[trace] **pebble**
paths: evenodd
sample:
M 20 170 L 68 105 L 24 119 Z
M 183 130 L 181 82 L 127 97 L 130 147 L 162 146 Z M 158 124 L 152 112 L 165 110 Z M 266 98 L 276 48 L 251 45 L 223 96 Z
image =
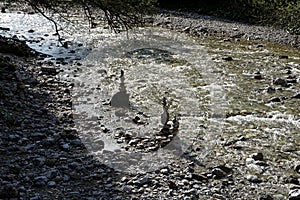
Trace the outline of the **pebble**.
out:
M 297 177 L 293 175 L 289 175 L 291 176 L 284 177 L 284 182 L 290 184 L 300 185 L 298 178 L 299 177 Z
M 260 174 L 264 172 L 264 168 L 253 163 L 251 163 L 247 165 L 248 169 L 252 172 L 259 173 Z
M 264 159 L 263 154 L 259 152 L 260 153 L 255 153 L 250 156 L 255 160 L 259 160 L 262 161 Z
M 270 86 L 270 88 L 269 86 L 266 90 L 267 93 L 275 93 L 276 91 L 276 89 Z
M 300 189 L 292 189 L 291 191 L 290 189 L 289 196 L 289 200 L 300 200 Z
M 261 73 L 260 72 L 256 72 L 254 75 L 254 79 L 260 80 L 264 78 L 263 77 Z
M 54 181 L 49 181 L 47 185 L 50 187 L 56 187 L 56 182 Z
M 294 166 L 294 170 L 298 173 L 300 174 L 300 162 L 297 162 Z
M 106 184 L 105 187 L 108 188 L 112 188 L 114 186 L 111 184 Z
M 70 148 L 69 144 L 65 143 L 61 146 L 62 148 L 62 149 L 66 151 L 70 150 Z
M 172 189 L 176 190 L 177 188 L 177 184 L 173 181 L 169 180 L 168 183 L 170 189 Z
M 55 101 L 56 96 L 50 91 L 42 91 L 46 88 L 38 88 L 45 97 L 52 96 L 51 102 L 43 99 L 38 103 L 47 105 L 49 112 L 43 111 L 38 105 L 35 109 L 39 112 L 28 112 L 27 121 L 22 120 L 23 125 L 21 134 L 12 132 L 10 136 L 6 139 L 0 138 L 0 153 L 9 156 L 6 151 L 11 143 L 17 142 L 17 146 L 13 147 L 18 153 L 7 152 L 14 156 L 9 157 L 13 163 L 19 164 L 18 170 L 18 174 L 0 174 L 1 184 L 8 184 L 15 181 L 12 191 L 18 192 L 17 188 L 24 185 L 19 191 L 25 193 L 26 188 L 30 188 L 28 199 L 45 199 L 53 197 L 52 188 L 43 193 L 39 193 L 43 188 L 36 188 L 42 186 L 55 187 L 55 195 L 58 195 L 57 199 L 78 199 L 82 198 L 91 199 L 98 199 L 102 194 L 104 199 L 123 199 L 128 198 L 132 199 L 202 199 L 193 196 L 195 193 L 203 195 L 203 199 L 222 199 L 224 194 L 229 195 L 223 199 L 249 199 L 250 194 L 254 192 L 260 194 L 266 190 L 274 191 L 276 189 L 272 182 L 268 182 L 268 187 L 264 188 L 259 186 L 254 190 L 246 184 L 240 180 L 239 173 L 233 174 L 233 179 L 234 185 L 229 186 L 224 183 L 231 174 L 227 174 L 233 169 L 219 166 L 214 168 L 208 168 L 215 162 L 219 162 L 212 159 L 206 159 L 204 155 L 198 163 L 198 157 L 195 157 L 195 162 L 191 165 L 191 160 L 183 158 L 177 166 L 172 163 L 166 168 L 153 172 L 147 173 L 148 178 L 144 173 L 134 179 L 134 184 L 128 185 L 129 180 L 133 177 L 130 173 L 125 175 L 112 169 L 107 169 L 104 164 L 97 161 L 91 156 L 87 155 L 86 151 L 79 148 L 74 151 L 72 147 L 75 145 L 81 146 L 81 140 L 78 138 L 57 138 L 52 134 L 61 132 L 58 122 L 53 115 L 48 115 L 54 111 L 64 109 L 61 105 L 57 105 Z M 263 155 L 251 155 L 252 165 L 261 166 L 258 161 L 264 161 Z M 245 164 L 234 157 L 234 165 L 237 170 L 245 170 Z M 217 180 L 208 180 L 205 171 L 211 169 L 213 176 L 227 179 Z M 289 199 L 291 199 L 299 197 L 299 189 L 290 189 Z M 70 95 L 70 89 L 58 88 L 51 88 L 55 85 L 50 85 L 49 90 L 62 90 L 63 95 Z M 44 84 L 55 84 L 59 81 L 50 77 Z M 258 177 L 247 177 L 250 182 L 261 182 Z M 297 184 L 297 177 L 292 177 L 287 183 Z M 47 129 L 50 123 L 55 129 L 50 134 Z M 132 134 L 126 136 L 127 142 L 135 139 Z M 300 165 L 293 164 L 295 172 L 299 173 Z M 35 94 L 31 95 L 30 103 L 36 100 Z M 276 186 L 283 187 L 285 183 L 276 182 Z M 42 131 L 38 129 L 38 125 L 47 127 Z M 244 154 L 243 149 L 233 156 Z M 203 27 L 198 28 L 210 32 L 209 28 Z M 272 169 L 270 164 L 270 172 L 277 173 L 276 169 Z M 232 149 L 228 148 L 228 155 L 224 155 L 229 157 Z M 269 199 L 266 194 L 259 199 Z M 36 123 L 31 120 L 37 117 L 39 119 Z M 125 139 L 125 132 L 124 134 L 118 137 Z M 50 118 L 43 122 L 42 117 Z M 65 64 L 65 57 L 60 62 Z M 63 124 L 67 126 L 74 126 L 71 124 Z M 160 136 L 159 140 L 166 140 Z M 50 102 L 55 110 L 51 109 Z M 115 181 L 119 176 L 121 180 Z M 227 60 L 233 60 L 230 56 Z M 48 77 L 51 73 L 45 73 Z M 146 143 L 150 140 L 142 140 Z M 24 148 L 24 152 L 18 151 Z M 153 179 L 157 179 L 155 185 Z M 39 80 L 35 84 L 39 85 Z M 26 104 L 21 101 L 21 105 Z M 168 198 L 167 195 L 173 196 Z M 107 129 L 107 133 L 111 132 Z M 43 144 L 47 144 L 46 148 Z M 158 147 L 151 147 L 155 149 Z M 71 150 L 71 152 L 65 152 Z
M 226 57 L 224 57 L 223 60 L 228 61 L 233 61 L 233 58 L 230 56 Z
M 288 59 L 288 56 L 286 55 L 279 55 L 278 58 L 281 59 Z
M 211 174 L 217 177 L 215 178 L 222 178 L 226 176 L 226 172 L 225 172 L 219 168 L 214 168 L 211 173 L 213 173 Z
M 260 200 L 274 200 L 274 198 L 269 194 L 264 194 L 266 195 L 262 195 L 259 199 Z
M 300 99 L 300 93 L 296 93 L 296 94 L 291 97 L 291 98 Z
M 48 178 L 45 176 L 37 176 L 39 177 L 35 177 L 34 180 L 34 184 L 37 186 L 45 186 L 48 181 Z
M 19 196 L 18 191 L 13 185 L 5 185 L 7 186 L 2 186 L 4 187 L 0 188 L 0 198 L 6 198 L 4 199 L 8 198 L 7 199 L 15 198 Z
M 283 87 L 287 86 L 287 81 L 285 79 L 281 78 L 275 78 L 277 79 L 273 80 L 273 84 L 276 85 L 285 86 Z
M 168 174 L 169 170 L 166 168 L 162 169 L 159 171 L 163 174 Z
M 133 183 L 139 185 L 143 185 L 147 184 L 150 180 L 148 177 L 144 177 L 135 181 L 133 181 Z
M 83 144 L 82 143 L 80 139 L 73 139 L 75 140 L 70 140 L 70 144 L 75 146 L 79 146 Z
M 281 98 L 277 97 L 272 97 L 274 98 L 269 99 L 269 102 L 281 102 L 282 101 Z
M 192 175 L 192 179 L 194 179 L 198 181 L 207 181 L 207 177 L 203 175 L 199 174 L 197 174 L 193 173 Z
M 136 145 L 138 143 L 139 139 L 133 139 L 131 140 L 130 140 L 128 144 L 131 146 Z
M 124 176 L 123 178 L 122 176 L 121 182 L 127 182 L 129 180 L 128 177 Z
M 261 183 L 262 181 L 257 177 L 259 176 L 253 175 L 247 175 L 246 178 L 249 182 L 256 183 Z

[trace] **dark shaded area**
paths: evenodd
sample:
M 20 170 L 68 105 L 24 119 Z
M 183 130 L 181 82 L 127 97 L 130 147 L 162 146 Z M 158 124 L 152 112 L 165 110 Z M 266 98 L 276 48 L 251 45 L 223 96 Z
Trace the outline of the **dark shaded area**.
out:
M 31 56 L 38 55 L 38 53 L 33 51 L 26 45 L 25 41 L 20 41 L 16 38 L 7 38 L 0 35 L 0 53 L 11 54 L 18 56 L 24 57 L 24 56 L 28 57 Z
M 0 199 L 80 199 L 84 198 L 111 199 L 117 196 L 122 197 L 127 195 L 119 191 L 117 182 L 120 182 L 120 174 L 100 163 L 90 156 L 82 143 L 74 126 L 70 93 L 72 89 L 72 84 L 59 81 L 55 76 L 56 66 L 36 62 L 37 56 L 32 56 L 38 54 L 27 47 L 21 42 L 14 39 L 1 37 L 0 56 L 0 168 Z M 45 68 L 54 70 L 42 70 Z
M 230 0 L 226 1 L 216 0 L 185 0 L 187 1 L 181 0 L 172 1 L 170 0 L 158 0 L 159 4 L 162 8 L 179 10 L 180 11 L 190 11 L 202 14 L 234 20 L 252 24 L 269 25 L 277 27 L 287 29 L 290 33 L 300 34 L 300 2 L 296 0 L 289 1 L 285 0 L 273 0 L 269 1 L 265 0 L 255 0 L 251 1 L 243 0 Z

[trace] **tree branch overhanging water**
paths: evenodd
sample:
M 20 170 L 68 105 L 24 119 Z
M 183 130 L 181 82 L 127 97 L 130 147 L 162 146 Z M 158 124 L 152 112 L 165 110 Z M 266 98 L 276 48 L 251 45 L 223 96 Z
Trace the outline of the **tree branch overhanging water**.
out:
M 39 13 L 48 20 L 54 24 L 55 29 L 58 39 L 61 43 L 61 38 L 59 32 L 59 28 L 57 19 L 47 14 L 49 13 L 54 14 L 58 14 L 61 19 L 68 21 L 70 21 L 70 16 L 67 14 L 74 11 L 82 10 L 88 22 L 90 28 L 96 27 L 97 23 L 94 22 L 98 19 L 103 18 L 107 21 L 109 26 L 113 31 L 117 33 L 123 30 L 128 30 L 135 26 L 141 25 L 143 15 L 148 14 L 155 11 L 155 7 L 157 0 L 90 0 L 56 0 L 52 1 L 44 0 L 20 0 L 16 2 L 27 4 L 32 7 L 35 11 Z

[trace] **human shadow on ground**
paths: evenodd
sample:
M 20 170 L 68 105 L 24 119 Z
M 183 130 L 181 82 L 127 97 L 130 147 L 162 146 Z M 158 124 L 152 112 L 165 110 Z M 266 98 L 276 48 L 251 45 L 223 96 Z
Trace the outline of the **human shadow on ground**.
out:
M 85 199 L 89 198 L 100 199 L 128 198 L 117 186 L 120 181 L 121 173 L 117 172 L 96 160 L 88 152 L 81 141 L 75 128 L 72 113 L 72 103 L 71 99 L 72 83 L 61 82 L 57 77 L 59 67 L 52 64 L 38 63 L 38 54 L 30 49 L 22 42 L 1 37 L 1 42 L 10 46 L 0 46 L 1 51 L 0 56 L 0 157 L 0 171 L 0 199 L 18 198 L 23 199 Z M 20 52 L 20 44 L 24 51 L 32 53 L 19 54 L 15 55 L 14 52 Z M 4 49 L 9 47 L 9 51 Z

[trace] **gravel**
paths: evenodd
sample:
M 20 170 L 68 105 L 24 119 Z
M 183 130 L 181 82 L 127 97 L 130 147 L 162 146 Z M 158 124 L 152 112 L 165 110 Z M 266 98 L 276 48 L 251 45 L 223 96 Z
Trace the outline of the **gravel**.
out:
M 73 86 L 71 82 L 61 82 L 57 75 L 59 64 L 55 65 L 39 62 L 37 57 L 26 58 L 13 55 L 6 55 L 16 66 L 15 72 L 9 73 L 0 80 L 1 86 L 1 94 L 0 107 L 1 111 L 0 154 L 0 199 L 66 199 L 182 199 L 186 200 L 195 199 L 300 199 L 299 180 L 299 163 L 294 163 L 292 168 L 297 176 L 284 179 L 272 174 L 272 166 L 268 166 L 265 161 L 265 157 L 258 151 L 246 159 L 244 164 L 229 163 L 225 165 L 213 155 L 208 155 L 206 161 L 196 160 L 199 147 L 192 149 L 167 167 L 153 172 L 133 174 L 126 174 L 107 167 L 89 155 L 79 138 L 71 115 L 66 113 L 72 113 L 71 91 Z M 230 37 L 253 40 L 264 40 L 288 44 L 299 47 L 298 37 L 291 35 L 284 31 L 266 27 L 252 26 L 198 15 L 166 11 L 155 17 L 154 24 L 185 32 L 193 35 L 204 36 Z M 266 180 L 256 173 L 264 173 L 266 170 L 269 177 L 276 176 L 271 180 Z M 272 180 L 281 191 L 275 191 L 272 187 Z M 247 167 L 251 170 L 246 171 Z
M 213 36 L 229 38 L 235 38 L 249 40 L 257 40 L 266 41 L 290 45 L 297 48 L 300 48 L 300 39 L 299 35 L 295 35 L 291 34 L 287 31 L 271 27 L 251 25 L 218 18 L 191 13 L 177 12 L 173 11 L 164 10 L 161 14 L 154 17 L 153 24 L 156 25 L 176 30 L 197 36 Z

